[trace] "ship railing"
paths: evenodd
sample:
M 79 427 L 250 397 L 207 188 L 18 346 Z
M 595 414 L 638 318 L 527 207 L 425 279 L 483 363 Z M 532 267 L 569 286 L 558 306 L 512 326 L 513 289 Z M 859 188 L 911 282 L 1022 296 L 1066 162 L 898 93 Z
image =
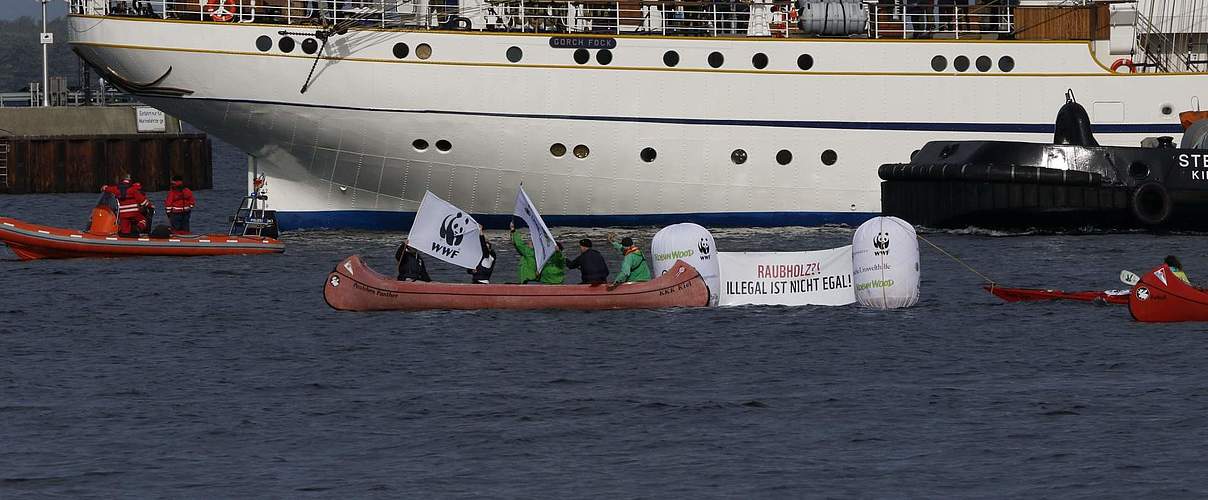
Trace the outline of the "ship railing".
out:
M 227 23 L 258 23 L 304 25 L 334 24 L 355 27 L 422 29 L 463 29 L 497 31 L 621 34 L 625 33 L 698 36 L 797 36 L 813 34 L 802 30 L 796 2 L 785 0 L 712 1 L 708 0 L 624 0 L 608 2 L 561 2 L 530 0 L 453 0 L 70 0 L 71 13 L 123 17 L 145 17 Z M 868 36 L 868 24 L 861 20 L 857 29 L 842 33 L 847 36 Z M 861 5 L 864 20 L 868 11 Z
M 555 33 L 644 34 L 699 36 L 865 36 L 883 38 L 974 38 L 1011 33 L 1014 28 L 1013 8 L 1004 0 L 980 0 L 974 5 L 954 5 L 951 0 L 925 2 L 912 0 L 866 0 L 862 3 L 814 2 L 801 3 L 787 0 L 634 0 L 562 2 L 535 0 L 69 0 L 73 12 L 79 14 L 144 17 L 215 22 L 318 25 L 326 22 L 351 27 L 423 29 L 458 29 Z
M 864 2 L 870 14 L 870 36 L 877 38 L 983 38 L 1014 33 L 1014 7 L 1004 0 L 981 1 L 973 5 L 955 5 L 953 1 L 927 2 L 908 0 L 872 0 Z

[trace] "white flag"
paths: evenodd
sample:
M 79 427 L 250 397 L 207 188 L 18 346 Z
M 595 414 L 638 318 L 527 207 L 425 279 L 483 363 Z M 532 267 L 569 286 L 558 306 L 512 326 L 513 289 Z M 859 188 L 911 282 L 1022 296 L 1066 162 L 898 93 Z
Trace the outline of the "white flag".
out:
M 482 259 L 479 224 L 466 212 L 438 197 L 430 192 L 426 192 L 417 212 L 408 237 L 410 247 L 439 259 L 466 268 L 475 268 Z
M 537 269 L 541 270 L 546 262 L 556 250 L 556 241 L 535 207 L 521 185 L 518 190 L 515 207 L 513 215 L 521 218 L 529 227 L 535 253 Z

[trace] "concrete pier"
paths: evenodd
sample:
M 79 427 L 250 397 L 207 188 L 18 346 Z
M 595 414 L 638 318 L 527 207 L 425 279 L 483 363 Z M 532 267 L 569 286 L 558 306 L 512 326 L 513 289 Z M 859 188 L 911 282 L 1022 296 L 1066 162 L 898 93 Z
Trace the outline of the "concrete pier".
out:
M 117 107 L 0 108 L 0 193 L 20 194 L 25 193 L 97 192 L 103 184 L 112 184 L 122 174 L 130 174 L 149 191 L 167 190 L 171 176 L 180 175 L 194 189 L 212 188 L 211 141 L 203 134 L 183 134 L 179 121 L 149 108 Z

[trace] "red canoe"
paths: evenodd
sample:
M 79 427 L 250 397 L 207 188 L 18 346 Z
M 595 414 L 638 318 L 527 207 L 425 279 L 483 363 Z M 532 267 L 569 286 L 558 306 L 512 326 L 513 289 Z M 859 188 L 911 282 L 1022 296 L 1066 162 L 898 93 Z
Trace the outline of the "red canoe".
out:
M 220 234 L 193 236 L 174 236 L 162 239 L 144 237 L 132 238 L 98 235 L 83 231 L 32 224 L 10 218 L 0 217 L 0 242 L 6 244 L 22 260 L 57 258 L 148 256 L 189 256 L 278 253 L 284 252 L 284 246 L 280 241 L 270 238 L 238 237 Z
M 359 256 L 354 255 L 341 262 L 328 276 L 324 288 L 324 298 L 333 309 L 354 311 L 455 309 L 567 309 L 588 310 L 611 309 L 643 309 L 706 306 L 709 298 L 707 286 L 700 274 L 690 265 L 679 261 L 666 273 L 648 282 L 623 284 L 610 291 L 606 285 L 464 284 L 426 282 L 402 282 L 380 274 L 365 265 Z
M 983 287 L 989 292 L 1007 302 L 1037 301 L 1048 300 L 1069 300 L 1091 302 L 1101 301 L 1106 303 L 1122 305 L 1128 303 L 1129 292 L 1124 290 L 1090 291 L 1068 292 L 1059 290 L 1043 289 L 1011 288 L 989 285 Z
M 1146 322 L 1208 321 L 1208 292 L 1192 287 L 1174 275 L 1167 266 L 1164 265 L 1144 275 L 1132 291 L 1129 302 L 1129 311 L 1136 321 Z

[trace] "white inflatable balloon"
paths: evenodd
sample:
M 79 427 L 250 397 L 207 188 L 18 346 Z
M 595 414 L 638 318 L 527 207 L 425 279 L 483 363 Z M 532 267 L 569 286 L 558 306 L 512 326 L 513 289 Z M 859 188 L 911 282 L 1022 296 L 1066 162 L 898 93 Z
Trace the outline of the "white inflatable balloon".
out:
M 720 276 L 716 245 L 713 237 L 707 229 L 699 225 L 690 223 L 681 223 L 665 227 L 655 234 L 651 243 L 651 252 L 654 262 L 653 270 L 656 276 L 668 271 L 677 260 L 682 260 L 695 267 L 702 276 L 709 288 L 710 296 L 710 305 L 716 305 L 720 295 Z
M 904 220 L 894 217 L 876 217 L 859 226 L 853 238 L 853 279 L 857 301 L 865 306 L 881 309 L 910 307 L 919 301 L 920 260 L 917 236 L 913 227 Z

